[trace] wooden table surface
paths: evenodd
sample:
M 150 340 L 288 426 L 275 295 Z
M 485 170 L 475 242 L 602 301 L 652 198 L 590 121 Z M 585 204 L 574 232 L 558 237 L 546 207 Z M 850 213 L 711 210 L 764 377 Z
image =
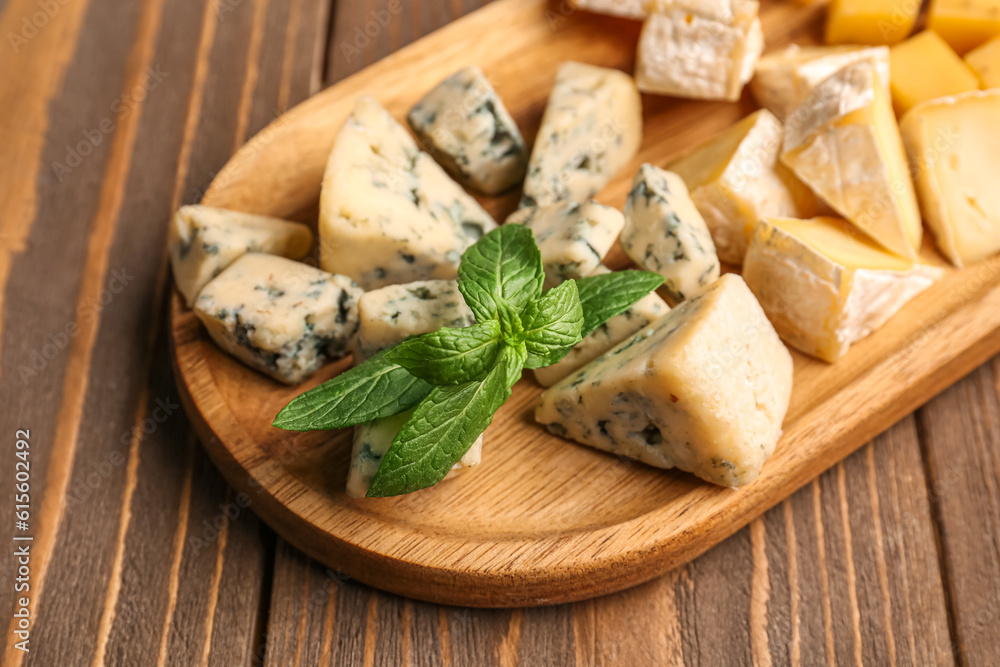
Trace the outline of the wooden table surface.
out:
M 195 440 L 179 405 L 165 338 L 167 280 L 166 221 L 178 204 L 195 202 L 234 149 L 282 112 L 311 94 L 483 3 L 471 0 L 0 0 L 0 274 L 0 500 L 0 525 L 9 546 L 0 552 L 0 617 L 6 621 L 4 665 L 239 665 L 886 664 L 996 664 L 1000 640 L 1000 357 L 986 364 L 724 543 L 660 580 L 626 592 L 579 604 L 522 610 L 483 610 L 441 607 L 381 593 L 317 564 L 280 540 L 224 482 Z M 14 527 L 16 430 L 30 430 L 30 518 L 27 532 Z M 30 596 L 29 654 L 16 649 L 16 598 Z M 30 553 L 27 576 L 14 551 L 27 543 Z

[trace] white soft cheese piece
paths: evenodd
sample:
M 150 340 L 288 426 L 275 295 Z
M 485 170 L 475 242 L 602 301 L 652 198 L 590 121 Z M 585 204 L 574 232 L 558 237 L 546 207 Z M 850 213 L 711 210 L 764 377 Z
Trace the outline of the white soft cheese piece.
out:
M 543 393 L 535 417 L 554 433 L 602 450 L 664 468 L 681 468 L 717 485 L 739 488 L 755 480 L 776 445 L 790 398 L 792 385 L 792 359 L 742 278 L 726 273 L 702 296 L 690 299 L 588 365 L 577 371 Z
M 799 47 L 793 44 L 780 51 L 764 55 L 757 64 L 750 87 L 759 104 L 770 111 L 783 123 L 791 112 L 805 102 L 817 85 L 843 67 L 859 61 L 870 61 L 877 68 L 880 81 L 887 87 L 889 83 L 889 48 L 885 46 L 866 46 L 844 45 Z
M 763 33 L 758 16 L 758 2 L 754 0 L 654 0 L 650 5 L 651 11 L 645 21 L 640 35 L 636 65 L 636 79 L 639 89 L 645 92 L 691 98 L 735 101 L 739 98 L 744 85 L 752 77 L 755 65 L 763 50 Z
M 667 168 L 683 178 L 694 202 L 709 227 L 720 260 L 735 265 L 741 265 L 757 221 L 763 217 L 810 217 L 817 214 L 817 198 L 779 159 L 782 149 L 783 127 L 767 109 L 755 112 L 668 164 Z
M 616 209 L 589 200 L 584 202 L 564 201 L 540 207 L 528 207 L 520 209 L 507 218 L 506 224 L 524 224 L 530 228 L 540 249 L 545 273 L 545 290 L 553 287 L 569 279 L 579 279 L 593 273 L 607 254 L 618 237 L 625 223 L 622 213 Z
M 720 265 L 709 229 L 690 197 L 684 182 L 678 175 L 645 163 L 635 177 L 625 205 L 625 227 L 621 235 L 621 245 L 627 255 L 637 264 L 664 277 L 664 286 L 671 301 L 675 304 L 704 292 L 720 276 Z
M 632 158 L 640 145 L 642 134 L 641 98 L 633 79 L 621 71 L 568 61 L 560 66 L 541 123 L 532 152 L 523 191 L 522 206 L 544 205 L 563 200 L 581 201 L 592 197 Z
M 943 254 L 956 266 L 962 267 L 1000 252 L 1000 134 L 1000 89 L 965 93 L 926 102 L 910 110 L 901 120 L 901 130 L 911 164 L 915 165 L 917 188 L 925 217 Z
M 355 349 L 355 363 L 360 363 L 380 351 L 386 349 L 410 336 L 432 332 L 444 327 L 460 328 L 475 324 L 475 318 L 458 289 L 457 281 L 431 280 L 390 286 L 367 292 L 360 299 L 358 305 L 359 323 Z M 350 469 L 347 482 L 347 494 L 360 498 L 366 495 L 383 456 L 413 410 L 407 412 L 356 426 Z M 483 439 L 481 435 L 448 474 L 452 474 L 480 463 Z
M 312 234 L 306 225 L 274 218 L 198 205 L 182 206 L 175 214 L 169 228 L 169 251 L 173 276 L 178 289 L 189 307 L 193 306 L 199 292 L 208 282 L 246 252 L 256 252 L 280 255 L 292 259 L 300 259 L 306 255 L 312 242 Z
M 781 160 L 843 217 L 887 249 L 901 256 L 916 259 L 922 236 L 922 226 L 916 197 L 902 142 L 889 96 L 876 68 L 868 61 L 859 61 L 842 68 L 816 86 L 812 95 L 788 117 Z
M 478 67 L 471 66 L 462 69 L 442 81 L 424 96 L 409 112 L 407 118 L 410 126 L 425 148 L 450 174 L 467 187 L 487 195 L 497 195 L 523 180 L 527 165 L 528 154 L 518 127 L 494 89 Z
M 670 307 L 656 292 L 651 292 L 623 312 L 609 319 L 589 334 L 560 361 L 547 367 L 539 368 L 533 371 L 538 383 L 545 387 L 551 386 L 571 373 L 589 363 L 621 342 L 669 312 Z M 609 269 L 602 265 L 592 275 L 611 273 Z
M 219 346 L 247 365 L 285 383 L 294 384 L 301 382 L 329 358 L 337 358 L 345 354 L 358 326 L 357 303 L 363 291 L 348 277 L 330 274 L 310 266 L 274 255 L 249 253 L 242 256 L 204 287 L 196 300 L 194 311 Z
M 570 0 L 571 5 L 575 8 L 592 12 L 634 19 L 643 19 L 647 14 L 645 0 Z
M 412 138 L 372 97 L 362 96 L 337 136 L 325 170 L 320 201 L 320 237 L 321 265 L 325 270 L 350 276 L 367 290 L 387 285 L 433 278 L 455 278 L 462 251 L 496 226 L 493 219 L 425 153 L 419 150 Z
M 851 344 L 880 327 L 911 299 L 931 286 L 942 274 L 941 268 L 919 264 L 886 251 L 859 234 L 840 219 L 818 218 L 812 220 L 770 219 L 761 221 L 757 228 L 743 268 L 743 276 L 782 338 L 801 351 L 833 363 L 846 353 Z

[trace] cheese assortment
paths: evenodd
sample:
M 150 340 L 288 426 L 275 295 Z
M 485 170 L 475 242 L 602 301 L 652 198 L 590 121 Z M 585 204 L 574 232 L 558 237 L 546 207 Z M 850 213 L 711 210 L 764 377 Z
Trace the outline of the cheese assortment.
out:
M 921 102 L 978 89 L 979 78 L 935 32 L 929 30 L 920 33 L 892 47 L 890 52 L 892 101 L 897 114 L 901 115 Z
M 931 0 L 927 20 L 928 27 L 940 35 L 959 54 L 964 54 L 995 37 L 1000 36 L 1000 0 Z
M 743 276 L 781 337 L 799 350 L 832 363 L 841 358 L 852 344 L 881 326 L 906 303 L 929 287 L 940 277 L 943 270 L 894 255 L 859 235 L 843 221 L 829 217 L 809 220 L 787 219 L 765 219 L 758 225 L 743 268 Z
M 783 127 L 766 109 L 755 112 L 680 158 L 668 163 L 667 169 L 676 173 L 685 181 L 692 199 L 708 225 L 720 259 L 734 265 L 741 264 L 756 221 L 765 216 L 791 216 L 808 217 L 816 213 L 816 197 L 778 159 L 782 149 Z
M 487 195 L 496 195 L 521 182 L 524 178 L 528 155 L 523 140 L 516 124 L 496 92 L 478 67 L 472 66 L 462 69 L 445 79 L 431 90 L 409 111 L 407 118 L 410 126 L 431 155 L 454 177 L 466 187 Z
M 180 208 L 174 215 L 169 226 L 168 243 L 172 272 L 178 289 L 189 307 L 193 306 L 200 291 L 208 282 L 245 253 L 258 252 L 275 254 L 294 259 L 301 259 L 308 253 L 312 240 L 312 234 L 306 225 L 274 218 L 198 205 L 188 205 Z
M 640 91 L 680 97 L 734 101 L 738 99 L 744 86 L 752 77 L 755 65 L 764 48 L 763 34 L 758 15 L 758 0 L 651 0 L 649 14 L 642 27 L 636 59 L 636 80 Z
M 712 483 L 729 487 L 742 487 L 754 480 L 777 443 L 791 395 L 793 361 L 748 287 L 737 274 L 725 274 L 701 296 L 689 300 L 543 393 L 535 418 L 555 434 L 618 455 L 630 457 L 656 467 L 682 469 Z
M 926 102 L 909 111 L 901 120 L 901 128 L 911 163 L 915 165 L 917 187 L 924 216 L 943 254 L 957 267 L 963 267 L 1000 252 L 1000 191 L 996 178 L 1000 171 L 1000 135 L 997 128 L 1000 115 L 1000 89 L 976 91 Z
M 357 303 L 363 291 L 348 277 L 330 274 L 305 264 L 274 255 L 247 252 L 202 289 L 195 303 L 194 311 L 216 343 L 245 364 L 289 385 L 301 382 L 327 360 L 344 356 L 358 325 Z
M 964 60 L 967 65 L 972 69 L 979 79 L 983 89 L 1000 88 L 1000 37 L 997 37 L 966 54 Z
M 674 304 L 704 292 L 720 275 L 720 265 L 708 227 L 689 196 L 683 180 L 677 175 L 645 163 L 635 177 L 625 205 L 625 226 L 621 235 L 622 248 L 637 265 L 664 276 L 664 288 Z
M 544 288 L 549 289 L 569 279 L 578 279 L 593 273 L 618 237 L 625 223 L 622 213 L 615 209 L 590 200 L 582 202 L 563 201 L 544 206 L 536 206 L 519 209 L 507 219 L 506 224 L 524 224 L 531 229 L 541 252 L 545 277 Z
M 321 193 L 319 221 L 321 264 L 325 270 L 350 276 L 366 290 L 393 284 L 436 278 L 455 278 L 461 253 L 481 236 L 495 227 L 493 219 L 425 153 L 419 150 L 411 137 L 372 97 L 362 96 L 337 136 L 325 171 Z
M 913 31 L 922 3 L 917 0 L 831 0 L 828 8 L 825 32 L 825 41 L 829 44 L 846 44 L 889 45 L 902 41 Z

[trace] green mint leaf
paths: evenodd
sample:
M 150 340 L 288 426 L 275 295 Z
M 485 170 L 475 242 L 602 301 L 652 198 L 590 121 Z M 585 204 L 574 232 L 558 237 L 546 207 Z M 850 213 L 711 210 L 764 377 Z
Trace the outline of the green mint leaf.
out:
M 661 285 L 664 281 L 663 277 L 655 273 L 637 270 L 627 270 L 591 276 L 576 280 L 584 318 L 581 334 L 585 337 L 595 329 L 609 319 L 623 312 Z
M 505 302 L 518 314 L 528 302 L 541 294 L 544 275 L 540 251 L 529 228 L 523 225 L 503 225 L 484 236 L 463 253 L 458 271 L 458 280 L 460 291 L 479 322 L 500 318 L 500 312 Z
M 507 377 L 507 386 L 508 390 L 507 397 L 509 397 L 512 389 L 516 382 L 521 379 L 522 373 L 527 357 L 527 350 L 525 344 L 523 342 L 513 344 L 507 343 L 503 353 L 498 361 L 498 366 L 503 366 Z
M 406 369 L 386 359 L 386 352 L 381 352 L 362 364 L 296 397 L 277 414 L 272 426 L 292 431 L 304 431 L 343 428 L 399 413 L 418 403 L 428 395 L 432 388 L 428 383 L 414 376 Z
M 584 319 L 584 315 L 575 281 L 569 280 L 545 293 L 541 298 L 531 301 L 526 307 L 521 317 L 524 330 L 522 336 L 526 349 L 526 360 L 524 365 L 528 368 L 538 368 L 554 364 L 564 357 L 582 338 L 581 332 Z
M 435 387 L 419 405 L 395 438 L 382 460 L 368 491 L 369 498 L 401 495 L 432 486 L 441 480 L 490 424 L 495 413 L 511 394 L 509 384 L 517 348 L 505 346 L 499 361 L 483 380 L 453 385 Z
M 385 359 L 398 364 L 414 375 L 434 385 L 450 385 L 483 379 L 494 366 L 501 351 L 501 324 L 495 320 L 489 320 L 464 328 L 443 328 L 438 331 L 410 338 L 389 351 Z

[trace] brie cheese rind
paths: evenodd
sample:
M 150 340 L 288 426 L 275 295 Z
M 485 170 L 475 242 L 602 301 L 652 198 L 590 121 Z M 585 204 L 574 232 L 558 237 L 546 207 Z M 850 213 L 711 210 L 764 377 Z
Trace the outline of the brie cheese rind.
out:
M 487 195 L 497 195 L 522 181 L 526 171 L 528 155 L 518 127 L 494 89 L 478 67 L 470 66 L 462 69 L 443 80 L 410 109 L 407 118 L 410 126 L 428 152 L 454 177 L 465 186 Z
M 292 259 L 300 259 L 306 255 L 312 242 L 312 233 L 306 225 L 281 219 L 198 205 L 186 205 L 177 210 L 170 223 L 168 244 L 172 270 L 175 282 L 188 307 L 192 307 L 201 289 L 212 279 L 245 253 L 254 252 L 279 255 Z
M 737 274 L 725 274 L 703 295 L 689 300 L 543 393 L 535 418 L 555 434 L 618 455 L 630 457 L 656 467 L 679 468 L 720 486 L 741 487 L 755 480 L 777 443 L 790 399 L 792 383 L 792 359 L 749 289 Z
M 683 178 L 694 202 L 710 230 L 720 260 L 735 265 L 741 265 L 757 221 L 763 217 L 809 217 L 817 213 L 817 198 L 779 159 L 784 134 L 782 126 L 768 110 L 759 110 L 668 164 L 666 168 Z
M 321 265 L 325 270 L 350 276 L 367 290 L 389 285 L 434 278 L 455 278 L 462 252 L 484 234 L 496 227 L 495 222 L 429 155 L 419 150 L 410 135 L 370 96 L 361 96 L 337 137 L 326 167 L 321 194 L 319 224 Z
M 357 302 L 363 292 L 348 276 L 330 274 L 310 266 L 274 255 L 246 253 L 202 289 L 195 303 L 194 312 L 220 347 L 247 365 L 284 383 L 297 385 L 327 360 L 343 357 L 358 326 Z
M 507 218 L 506 224 L 523 224 L 530 228 L 540 249 L 545 275 L 544 289 L 550 289 L 569 279 L 580 279 L 595 271 L 618 237 L 625 223 L 622 213 L 615 209 L 589 200 L 584 202 L 564 201 L 540 207 L 529 207 L 520 209 Z
M 671 301 L 675 304 L 704 292 L 720 276 L 720 265 L 709 229 L 690 198 L 683 180 L 678 175 L 644 163 L 635 177 L 625 205 L 625 227 L 621 234 L 621 245 L 626 254 L 637 264 L 664 277 L 664 286 Z
M 859 229 L 890 251 L 907 258 L 916 259 L 922 236 L 922 227 L 916 197 L 899 131 L 889 97 L 876 69 L 870 62 L 860 61 L 843 68 L 819 84 L 805 102 L 788 117 L 781 160 L 834 209 Z
M 633 19 L 642 19 L 647 15 L 646 4 L 645 0 L 570 0 L 572 6 L 576 9 Z
M 634 156 L 641 142 L 642 132 L 641 98 L 633 79 L 621 71 L 568 61 L 560 66 L 541 123 L 532 152 L 525 181 L 521 206 L 542 206 L 564 200 L 582 201 L 592 197 Z
M 638 47 L 636 67 L 636 80 L 640 91 L 689 98 L 735 101 L 739 98 L 743 87 L 753 75 L 755 65 L 763 50 L 763 33 L 758 16 L 758 2 L 754 0 L 655 0 L 649 4 L 651 10 L 643 25 Z
M 743 276 L 781 337 L 799 350 L 832 363 L 841 358 L 852 344 L 880 327 L 909 301 L 932 285 L 942 274 L 942 269 L 917 263 L 885 251 L 842 221 L 828 217 L 809 220 L 779 219 L 764 220 L 758 225 L 743 268 Z
M 778 52 L 765 55 L 758 61 L 750 87 L 759 104 L 773 113 L 780 121 L 785 122 L 788 115 L 805 101 L 817 85 L 843 67 L 859 61 L 869 61 L 877 68 L 879 79 L 888 89 L 889 81 L 889 49 L 885 46 L 870 47 L 849 45 L 800 47 L 793 44 Z

